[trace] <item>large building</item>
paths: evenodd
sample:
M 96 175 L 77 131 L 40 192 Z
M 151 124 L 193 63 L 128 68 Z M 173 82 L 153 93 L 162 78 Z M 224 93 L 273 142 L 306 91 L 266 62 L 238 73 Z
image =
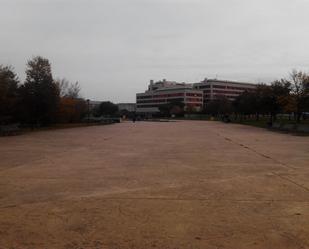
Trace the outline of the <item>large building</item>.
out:
M 245 91 L 251 91 L 257 88 L 255 84 L 231 81 L 212 79 L 206 79 L 198 83 L 189 84 L 163 80 L 155 83 L 151 80 L 147 90 L 143 93 L 137 93 L 136 98 L 136 111 L 140 113 L 154 113 L 159 112 L 159 106 L 176 101 L 184 103 L 185 109 L 192 108 L 198 111 L 202 109 L 204 104 L 205 107 L 209 101 L 215 100 L 223 97 L 233 101 L 242 93 Z
M 244 83 L 232 81 L 219 80 L 215 79 L 206 79 L 199 83 L 195 83 L 194 86 L 195 88 L 203 91 L 204 104 L 205 104 L 210 101 L 220 98 L 224 97 L 232 101 L 234 101 L 239 95 L 245 91 L 251 91 L 255 89 L 257 85 L 249 83 Z
M 193 84 L 180 83 L 163 80 L 155 83 L 151 80 L 147 90 L 143 93 L 136 93 L 137 112 L 142 113 L 154 113 L 159 112 L 160 106 L 168 104 L 174 102 L 180 102 L 184 104 L 184 109 L 192 108 L 198 111 L 202 109 L 203 105 L 203 91 L 194 88 Z

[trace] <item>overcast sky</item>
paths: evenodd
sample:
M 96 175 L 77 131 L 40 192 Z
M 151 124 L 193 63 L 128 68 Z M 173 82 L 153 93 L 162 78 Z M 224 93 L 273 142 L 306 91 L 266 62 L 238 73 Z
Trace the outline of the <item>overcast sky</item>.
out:
M 26 61 L 33 56 L 40 55 L 49 59 L 52 64 L 54 77 L 64 77 L 71 81 L 79 81 L 82 87 L 82 93 L 84 97 L 96 100 L 111 100 L 117 102 L 135 102 L 135 93 L 145 90 L 150 79 L 159 80 L 164 78 L 184 82 L 200 82 L 204 77 L 255 82 L 267 82 L 287 75 L 293 68 L 309 71 L 309 0 L 0 0 L 0 64 L 12 64 L 21 79 L 25 78 L 24 72 Z

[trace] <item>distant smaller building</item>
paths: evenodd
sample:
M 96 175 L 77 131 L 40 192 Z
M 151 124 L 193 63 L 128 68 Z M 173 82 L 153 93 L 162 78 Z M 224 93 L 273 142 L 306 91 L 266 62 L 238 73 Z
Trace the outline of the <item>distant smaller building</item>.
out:
M 96 109 L 102 102 L 103 101 L 94 101 L 90 100 L 89 103 L 89 109 L 92 110 Z
M 134 103 L 119 103 L 117 104 L 119 111 L 135 112 L 136 112 L 136 104 Z

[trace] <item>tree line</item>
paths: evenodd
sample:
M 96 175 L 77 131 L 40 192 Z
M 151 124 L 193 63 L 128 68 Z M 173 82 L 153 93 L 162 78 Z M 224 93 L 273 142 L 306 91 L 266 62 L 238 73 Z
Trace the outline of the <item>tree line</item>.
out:
M 246 91 L 239 95 L 234 101 L 229 101 L 226 97 L 218 98 L 209 102 L 206 106 L 204 112 L 216 116 L 224 116 L 233 114 L 233 118 L 241 120 L 254 117 L 258 121 L 262 115 L 269 117 L 269 122 L 276 121 L 278 114 L 286 114 L 291 119 L 298 123 L 306 117 L 305 113 L 309 112 L 309 75 L 301 71 L 293 70 L 289 78 L 277 80 L 268 85 L 262 83 L 257 85 L 255 89 L 251 91 Z
M 80 95 L 80 86 L 78 82 L 71 83 L 65 79 L 54 79 L 52 73 L 50 62 L 45 58 L 38 56 L 28 61 L 26 65 L 26 77 L 25 81 L 21 83 L 17 75 L 11 66 L 0 66 L 0 124 L 20 123 L 26 126 L 43 126 L 55 123 L 60 123 L 79 122 L 87 114 L 87 103 Z
M 73 83 L 64 78 L 62 79 L 54 79 L 52 74 L 51 65 L 48 59 L 38 56 L 28 61 L 26 65 L 26 78 L 24 82 L 21 82 L 11 66 L 4 66 L 0 65 L 0 125 L 16 123 L 26 126 L 35 127 L 45 126 L 57 123 L 75 123 L 85 121 L 89 121 L 89 115 L 97 117 L 104 116 L 112 116 L 118 114 L 118 106 L 111 102 L 105 101 L 95 108 L 90 108 L 89 101 L 80 96 L 81 88 L 78 82 Z
M 104 115 L 111 116 L 119 114 L 118 107 L 111 102 L 103 102 L 95 109 L 89 111 L 89 103 L 80 96 L 81 87 L 78 82 L 72 83 L 65 79 L 54 79 L 52 73 L 50 62 L 45 58 L 38 56 L 28 61 L 26 65 L 26 78 L 24 82 L 21 82 L 11 66 L 0 66 L 0 124 L 19 123 L 25 126 L 39 127 L 56 123 L 68 123 L 79 122 L 86 118 L 90 114 L 96 117 Z M 223 116 L 232 115 L 236 119 L 241 120 L 254 117 L 257 121 L 262 116 L 268 116 L 271 122 L 277 119 L 278 114 L 286 114 L 298 123 L 305 117 L 304 114 L 309 112 L 309 75 L 301 71 L 293 70 L 288 79 L 281 79 L 273 82 L 269 85 L 261 83 L 253 90 L 241 93 L 233 102 L 224 97 L 219 97 L 207 103 L 202 112 L 215 116 Z M 160 112 L 167 115 L 184 113 L 184 107 L 183 103 L 169 103 L 168 105 L 160 107 Z M 186 110 L 186 114 L 196 112 L 193 110 Z

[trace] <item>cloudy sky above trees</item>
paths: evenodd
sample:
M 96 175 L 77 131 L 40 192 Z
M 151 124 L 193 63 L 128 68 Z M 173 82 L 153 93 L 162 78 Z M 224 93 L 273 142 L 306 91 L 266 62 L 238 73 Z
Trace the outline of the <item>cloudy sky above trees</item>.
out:
M 37 54 L 49 59 L 52 64 L 54 77 L 64 77 L 71 81 L 80 81 L 83 97 L 99 100 L 111 100 L 117 102 L 134 102 L 136 92 L 144 91 L 150 79 L 159 80 L 164 78 L 178 81 L 197 82 L 206 77 L 255 82 L 267 82 L 287 75 L 293 68 L 309 71 L 309 51 L 308 47 L 309 37 L 309 0 L 128 0 L 0 0 L 0 21 L 1 25 L 0 42 L 0 64 L 12 64 L 22 80 L 25 76 L 24 73 L 26 61 Z

